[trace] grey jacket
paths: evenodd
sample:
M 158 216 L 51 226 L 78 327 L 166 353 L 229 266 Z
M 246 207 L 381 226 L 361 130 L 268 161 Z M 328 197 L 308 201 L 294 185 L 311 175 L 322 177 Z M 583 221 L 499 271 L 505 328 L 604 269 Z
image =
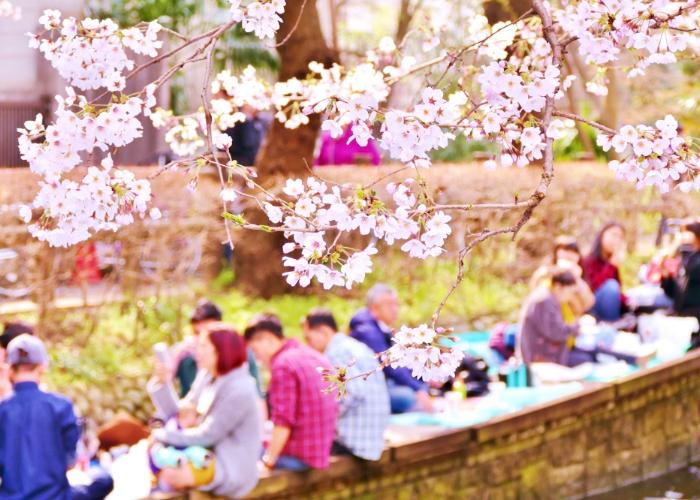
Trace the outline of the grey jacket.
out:
M 204 369 L 199 371 L 185 400 L 195 404 L 201 416 L 201 424 L 196 427 L 171 431 L 160 429 L 154 431 L 153 436 L 160 441 L 176 446 L 198 445 L 213 449 L 216 457 L 215 478 L 211 483 L 199 488 L 218 495 L 236 498 L 244 496 L 256 486 L 258 478 L 257 462 L 262 448 L 260 408 L 254 379 L 249 374 L 248 368 L 246 364 L 214 380 Z M 177 398 L 172 384 L 149 384 L 149 393 L 160 414 L 172 417 L 172 408 L 177 406 Z
M 576 336 L 577 326 L 566 324 L 563 318 L 560 304 L 554 295 L 545 286 L 535 290 L 528 298 L 521 312 L 520 329 L 518 340 L 519 351 L 523 361 L 527 364 L 534 362 L 551 362 L 567 366 L 569 354 L 567 339 L 571 336 Z

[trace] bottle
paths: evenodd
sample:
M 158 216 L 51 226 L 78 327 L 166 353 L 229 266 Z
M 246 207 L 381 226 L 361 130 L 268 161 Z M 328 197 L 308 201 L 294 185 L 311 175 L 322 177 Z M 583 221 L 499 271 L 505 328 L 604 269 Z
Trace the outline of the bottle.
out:
M 453 388 L 452 390 L 460 394 L 462 399 L 467 399 L 467 388 L 466 379 L 468 374 L 465 371 L 458 373 L 453 383 Z

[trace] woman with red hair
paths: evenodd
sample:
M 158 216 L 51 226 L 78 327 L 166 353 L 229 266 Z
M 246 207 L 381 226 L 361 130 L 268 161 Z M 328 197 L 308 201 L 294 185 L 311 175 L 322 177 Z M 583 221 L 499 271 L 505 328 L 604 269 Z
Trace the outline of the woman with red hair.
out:
M 197 411 L 197 420 L 194 426 L 180 429 L 159 429 L 153 432 L 153 438 L 162 443 L 177 447 L 199 446 L 213 450 L 215 458 L 213 473 L 205 478 L 190 464 L 185 463 L 176 468 L 164 468 L 158 478 L 174 489 L 181 490 L 195 488 L 218 495 L 237 498 L 243 496 L 255 487 L 258 477 L 257 460 L 262 448 L 260 411 L 255 383 L 248 370 L 245 344 L 241 336 L 230 326 L 220 323 L 214 323 L 199 337 L 196 354 L 199 371 L 190 391 L 179 405 L 192 405 Z M 172 385 L 165 381 L 157 381 L 148 389 L 161 415 L 169 418 L 174 416 L 173 408 L 177 408 L 178 404 Z M 172 404 L 163 405 L 164 397 L 169 397 Z

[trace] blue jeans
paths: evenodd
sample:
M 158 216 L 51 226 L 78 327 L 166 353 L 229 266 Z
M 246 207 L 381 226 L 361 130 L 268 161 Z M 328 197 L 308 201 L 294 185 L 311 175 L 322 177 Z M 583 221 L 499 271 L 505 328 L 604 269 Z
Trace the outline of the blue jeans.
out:
M 615 321 L 621 318 L 622 298 L 620 283 L 613 279 L 607 279 L 598 289 L 595 293 L 595 302 L 591 310 L 592 314 L 599 320 L 604 321 Z
M 416 404 L 416 393 L 411 387 L 398 385 L 392 380 L 388 380 L 387 383 L 390 400 L 391 413 L 395 414 L 404 413 L 412 409 Z
M 310 468 L 308 465 L 298 458 L 293 456 L 287 455 L 281 455 L 275 464 L 274 469 L 280 469 L 294 471 L 304 471 Z
M 87 485 L 75 486 L 71 487 L 71 495 L 73 500 L 102 500 L 113 490 L 113 480 L 109 473 L 100 468 L 93 468 L 88 472 L 92 479 L 91 483 Z

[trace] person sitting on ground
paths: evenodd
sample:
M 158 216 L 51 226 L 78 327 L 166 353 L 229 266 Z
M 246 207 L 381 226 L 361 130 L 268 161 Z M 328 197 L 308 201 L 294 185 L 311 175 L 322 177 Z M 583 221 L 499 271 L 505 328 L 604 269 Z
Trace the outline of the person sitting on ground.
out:
M 618 267 L 622 261 L 626 246 L 624 229 L 618 222 L 610 222 L 603 227 L 595 239 L 591 252 L 582 262 L 583 277 L 595 295 L 595 302 L 591 311 L 598 320 L 611 322 L 620 319 L 626 308 L 626 299 L 622 292 L 622 285 Z
M 682 260 L 682 265 L 676 277 L 672 276 L 667 266 L 662 266 L 663 271 L 661 285 L 666 295 L 673 300 L 673 312 L 681 316 L 689 316 L 696 317 L 700 322 L 700 223 L 693 223 L 685 225 L 681 242 L 688 247 L 688 252 Z
M 270 380 L 268 390 L 268 402 L 270 410 L 270 418 L 274 426 L 268 447 L 261 460 L 263 467 L 270 469 L 305 470 L 309 468 L 328 468 L 335 431 L 338 408 L 335 394 L 327 391 L 320 369 L 333 369 L 326 359 L 319 353 L 293 339 L 285 339 L 279 318 L 271 313 L 256 316 L 244 332 L 246 341 L 262 364 L 270 369 Z
M 66 474 L 76 459 L 77 445 L 80 438 L 80 428 L 71 402 L 65 397 L 41 390 L 40 385 L 48 364 L 48 357 L 43 341 L 29 334 L 21 334 L 8 343 L 7 354 L 13 386 L 13 394 L 0 403 L 0 498 L 22 499 L 81 500 L 104 499 L 113 488 L 112 478 L 104 471 L 91 471 L 89 484 L 71 487 Z
M 562 236 L 555 240 L 551 262 L 543 265 L 536 270 L 530 282 L 530 289 L 533 290 L 550 280 L 552 275 L 563 270 L 569 270 L 577 280 L 577 290 L 570 302 L 562 303 L 562 311 L 564 319 L 568 324 L 572 324 L 593 307 L 595 298 L 588 284 L 583 280 L 582 257 L 578 244 L 574 238 L 567 236 Z
M 390 411 L 389 397 L 385 377 L 379 369 L 379 365 L 374 352 L 362 343 L 338 331 L 336 322 L 331 312 L 325 309 L 314 309 L 306 316 L 303 323 L 304 332 L 307 343 L 316 350 L 324 354 L 331 364 L 336 368 L 347 367 L 346 376 L 350 380 L 346 385 L 346 392 L 340 399 L 340 411 L 332 453 L 338 455 L 352 455 L 365 460 L 377 460 L 381 457 L 384 447 L 384 431 L 388 423 Z
M 198 336 L 197 357 L 200 368 L 190 391 L 186 396 L 183 405 L 194 405 L 199 416 L 194 427 L 180 428 L 163 428 L 154 430 L 152 436 L 155 441 L 180 448 L 201 447 L 213 450 L 214 458 L 203 467 L 199 467 L 191 460 L 180 460 L 177 467 L 164 468 L 158 473 L 159 480 L 172 489 L 183 490 L 194 488 L 217 495 L 239 498 L 255 488 L 258 479 L 257 460 L 262 446 L 261 427 L 260 422 L 261 418 L 256 387 L 246 364 L 246 349 L 244 341 L 234 329 L 224 324 L 214 323 Z M 176 394 L 164 367 L 157 362 L 155 378 L 149 382 L 148 390 L 160 413 L 173 418 L 179 409 Z
M 196 349 L 197 339 L 200 333 L 205 331 L 209 326 L 222 320 L 223 315 L 221 309 L 211 301 L 202 300 L 197 305 L 190 319 L 190 323 L 194 335 L 186 338 L 180 343 L 174 346 L 174 364 L 173 368 L 174 376 L 179 381 L 180 391 L 180 397 L 184 397 L 189 391 L 197 373 L 197 365 L 194 353 Z M 251 374 L 255 378 L 260 394 L 261 392 L 259 372 L 252 352 L 248 352 L 248 364 Z
M 537 288 L 527 299 L 521 311 L 520 330 L 518 337 L 518 352 L 524 363 L 547 362 L 568 366 L 574 366 L 586 362 L 595 362 L 599 354 L 606 354 L 625 361 L 631 364 L 647 361 L 632 356 L 615 352 L 600 346 L 589 349 L 581 349 L 575 345 L 575 339 L 578 334 L 578 324 L 569 325 L 563 319 L 561 304 L 571 300 L 572 296 L 577 293 L 577 279 L 570 271 L 560 271 L 552 276 L 550 286 L 543 285 Z
M 10 367 L 6 360 L 6 350 L 9 344 L 13 339 L 22 334 L 34 335 L 34 330 L 32 326 L 23 322 L 18 321 L 5 323 L 2 335 L 0 335 L 0 401 L 9 396 L 12 392 L 12 384 L 10 378 Z
M 350 336 L 368 346 L 376 353 L 381 353 L 391 348 L 392 326 L 398 320 L 399 302 L 397 293 L 389 286 L 382 284 L 377 284 L 370 289 L 367 296 L 367 306 L 354 315 L 350 323 Z M 387 379 L 392 413 L 403 413 L 416 408 L 426 411 L 431 411 L 433 407 L 427 384 L 413 377 L 410 369 L 403 367 L 393 368 L 389 366 L 383 369 Z

